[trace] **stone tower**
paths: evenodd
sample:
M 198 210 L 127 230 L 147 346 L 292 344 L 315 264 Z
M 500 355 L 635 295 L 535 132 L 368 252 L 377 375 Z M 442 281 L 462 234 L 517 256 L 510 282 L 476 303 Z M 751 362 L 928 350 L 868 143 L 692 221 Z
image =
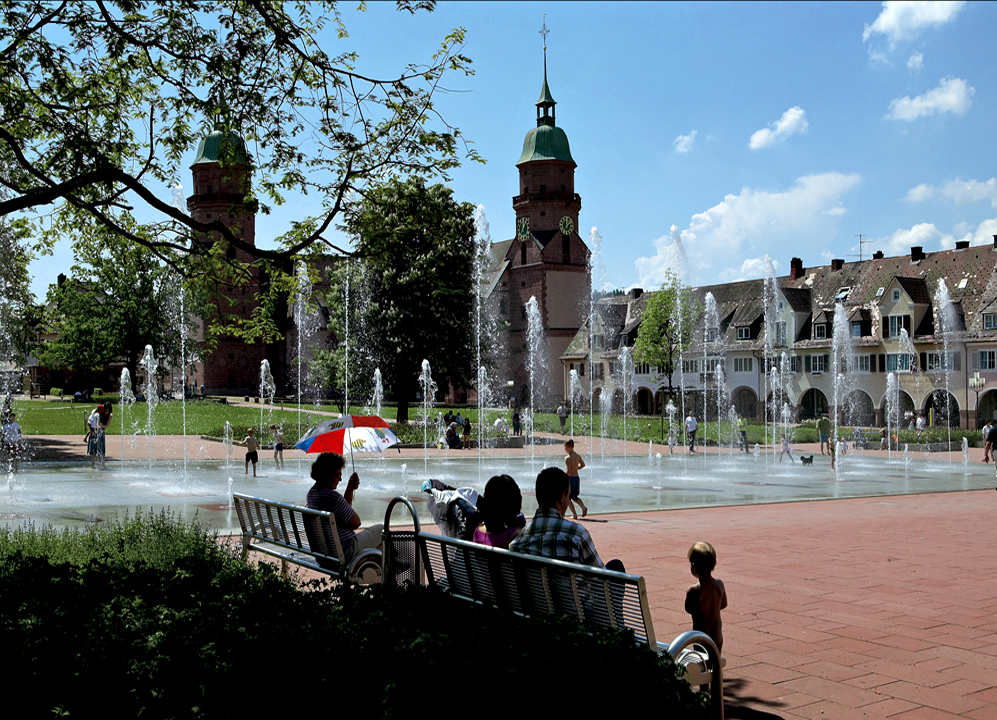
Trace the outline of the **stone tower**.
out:
M 537 407 L 553 408 L 562 400 L 562 382 L 559 358 L 585 320 L 589 305 L 590 283 L 588 249 L 577 232 L 581 200 L 574 187 L 574 163 L 565 131 L 556 125 L 554 100 L 548 85 L 545 58 L 544 79 L 537 107 L 537 125 L 526 134 L 521 155 L 516 165 L 519 171 L 519 193 L 512 200 L 516 216 L 516 236 L 511 240 L 496 244 L 494 248 L 501 275 L 493 286 L 500 318 L 508 323 L 507 372 L 513 382 L 512 394 L 522 403 L 529 403 L 527 318 L 525 305 L 536 296 L 546 337 L 546 357 L 540 361 L 546 370 L 542 388 L 535 388 Z
M 187 200 L 187 208 L 192 218 L 203 223 L 222 222 L 250 245 L 255 246 L 255 210 L 246 204 L 251 195 L 251 165 L 244 141 L 238 134 L 217 129 L 201 140 L 191 169 L 193 178 L 193 193 Z M 220 394 L 255 394 L 258 385 L 261 361 L 267 357 L 267 347 L 262 344 L 249 344 L 228 334 L 220 338 L 214 350 L 207 356 L 202 350 L 199 377 L 209 393 Z M 260 272 L 251 264 L 254 259 L 244 251 L 228 245 L 225 256 L 243 263 L 249 276 L 229 278 L 218 287 L 223 297 L 233 302 L 222 311 L 244 319 L 250 317 L 258 303 L 254 299 L 260 288 Z M 210 233 L 199 241 L 209 246 L 222 240 L 220 236 Z M 203 342 L 203 327 L 199 327 L 199 341 Z

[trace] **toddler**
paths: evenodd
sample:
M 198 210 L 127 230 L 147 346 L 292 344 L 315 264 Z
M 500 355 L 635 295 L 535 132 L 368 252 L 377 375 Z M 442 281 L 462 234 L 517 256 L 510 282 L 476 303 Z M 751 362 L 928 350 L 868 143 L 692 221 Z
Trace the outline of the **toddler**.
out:
M 696 542 L 688 552 L 688 558 L 691 564 L 691 574 L 700 581 L 689 587 L 686 594 L 685 609 L 692 617 L 694 630 L 704 632 L 712 639 L 721 653 L 723 644 L 721 614 L 721 610 L 727 607 L 727 598 L 723 582 L 711 576 L 717 561 L 715 549 L 708 542 Z

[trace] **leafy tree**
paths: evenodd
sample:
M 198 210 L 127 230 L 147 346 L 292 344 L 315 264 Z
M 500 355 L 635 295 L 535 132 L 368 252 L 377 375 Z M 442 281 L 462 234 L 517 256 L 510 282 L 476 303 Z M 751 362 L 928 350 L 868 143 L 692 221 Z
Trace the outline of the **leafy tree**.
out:
M 690 349 L 694 341 L 694 332 L 701 317 L 701 307 L 690 288 L 682 285 L 674 273 L 669 272 L 659 291 L 648 296 L 642 316 L 634 349 L 636 360 L 657 367 L 659 372 L 655 380 L 662 389 L 667 381 L 667 393 L 670 398 L 676 396 L 673 378 L 681 354 Z M 678 320 L 681 312 L 681 324 Z
M 363 201 L 347 210 L 347 230 L 355 237 L 362 270 L 350 291 L 356 307 L 355 322 L 362 332 L 351 331 L 351 338 L 360 336 L 369 364 L 380 368 L 386 392 L 392 392 L 398 403 L 398 421 L 408 421 L 408 405 L 416 399 L 422 359 L 429 360 L 437 386 L 466 384 L 472 377 L 474 362 L 473 338 L 474 326 L 473 262 L 475 250 L 474 206 L 454 201 L 451 189 L 438 183 L 428 187 L 422 179 L 414 177 L 406 181 L 394 180 L 369 193 Z M 335 288 L 329 306 L 341 307 L 341 297 Z M 351 348 L 351 378 L 354 374 L 354 352 Z M 340 325 L 336 336 L 342 339 L 344 334 Z M 339 269 L 340 286 L 345 268 Z M 339 320 L 333 315 L 333 329 Z M 335 356 L 341 358 L 341 344 Z
M 0 362 L 11 362 L 17 365 L 23 362 L 25 356 L 33 347 L 37 336 L 36 327 L 39 320 L 38 312 L 29 289 L 30 279 L 28 264 L 31 256 L 27 248 L 28 226 L 23 220 L 8 221 L 0 217 Z M 0 187 L 0 198 L 4 193 Z
M 358 56 L 346 47 L 347 30 L 335 2 L 259 2 L 255 0 L 64 0 L 0 0 L 0 160 L 11 168 L 0 179 L 11 195 L 0 199 L 0 216 L 53 209 L 50 223 L 36 225 L 41 238 L 50 245 L 60 237 L 101 228 L 150 249 L 181 273 L 218 285 L 227 245 L 271 263 L 273 287 L 279 289 L 290 260 L 321 246 L 343 254 L 326 236 L 344 209 L 344 200 L 402 167 L 407 174 L 444 175 L 458 164 L 462 142 L 466 158 L 478 159 L 457 130 L 442 120 L 432 105 L 445 70 L 470 73 L 470 60 L 461 53 L 464 29 L 453 30 L 425 65 L 410 64 L 393 77 L 380 78 L 362 73 Z M 246 140 L 255 184 L 239 202 L 267 214 L 290 193 L 317 195 L 315 216 L 298 218 L 272 251 L 250 245 L 221 221 L 196 222 L 154 186 L 176 186 L 198 141 L 215 128 L 240 134 Z M 282 334 L 263 311 L 253 319 L 263 340 Z M 400 2 L 400 11 L 432 10 L 434 2 Z M 194 239 L 207 236 L 223 240 L 210 248 Z M 279 315 L 283 304 L 264 300 L 263 307 Z M 207 255 L 206 261 L 186 264 L 180 258 Z M 232 147 L 221 158 L 222 165 L 234 159 Z M 131 217 L 142 218 L 144 226 L 132 228 Z
M 158 358 L 172 359 L 173 363 L 180 364 L 180 333 L 191 330 L 179 324 L 176 301 L 181 291 L 177 276 L 146 247 L 130 244 L 126 240 L 103 237 L 99 240 L 89 238 L 76 244 L 77 257 L 82 261 L 72 267 L 72 275 L 60 286 L 50 287 L 47 325 L 57 337 L 42 344 L 39 358 L 48 367 L 65 367 L 86 373 L 98 371 L 113 361 L 125 360 L 134 384 L 137 369 L 146 345 L 152 345 Z

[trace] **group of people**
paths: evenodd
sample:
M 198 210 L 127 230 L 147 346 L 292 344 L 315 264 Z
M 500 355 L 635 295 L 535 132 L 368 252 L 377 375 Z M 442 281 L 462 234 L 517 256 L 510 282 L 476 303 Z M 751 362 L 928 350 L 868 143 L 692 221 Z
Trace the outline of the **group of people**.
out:
M 522 512 L 522 493 L 516 481 L 509 475 L 496 475 L 489 480 L 477 501 L 477 508 L 481 522 L 473 531 L 474 542 L 515 552 L 625 572 L 624 563 L 617 559 L 604 563 L 588 530 L 578 522 L 573 503 L 579 503 L 584 518 L 588 510 L 580 498 L 579 470 L 585 467 L 584 459 L 574 450 L 574 441 L 569 439 L 565 444 L 565 470 L 555 467 L 544 468 L 535 479 L 535 495 L 538 507 L 531 521 L 527 522 Z M 349 476 L 344 494 L 338 491 L 347 459 L 336 453 L 322 453 L 312 466 L 311 476 L 315 483 L 307 492 L 306 507 L 333 513 L 345 561 L 349 560 L 365 549 L 382 547 L 383 526 L 375 523 L 361 530 L 361 520 L 352 505 L 361 480 L 355 471 Z M 685 610 L 692 616 L 693 628 L 708 634 L 720 650 L 723 644 L 721 612 L 728 604 L 723 582 L 712 575 L 717 561 L 715 549 L 708 542 L 696 542 L 687 553 L 691 573 L 698 580 L 686 591 Z M 570 508 L 573 520 L 564 517 Z
M 448 410 L 443 416 L 443 420 L 446 427 L 444 439 L 448 449 L 470 449 L 471 423 L 469 417 L 465 418 L 461 416 L 460 412 L 453 414 Z

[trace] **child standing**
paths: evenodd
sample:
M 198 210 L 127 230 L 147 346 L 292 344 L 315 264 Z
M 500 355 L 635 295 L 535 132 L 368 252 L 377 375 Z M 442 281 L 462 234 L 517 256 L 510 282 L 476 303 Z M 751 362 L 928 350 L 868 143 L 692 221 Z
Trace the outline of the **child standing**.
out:
M 582 457 L 574 451 L 574 443 L 573 439 L 569 439 L 564 443 L 564 447 L 567 454 L 565 458 L 566 467 L 566 471 L 569 477 L 569 501 L 568 506 L 571 511 L 572 519 L 577 520 L 577 514 L 573 502 L 576 501 L 582 509 L 582 517 L 587 516 L 587 508 L 583 501 L 579 498 L 580 490 L 580 482 L 579 471 L 586 466 Z
M 284 465 L 283 458 L 283 449 L 284 439 L 282 431 L 279 425 L 272 425 L 271 428 L 273 434 L 274 444 L 274 456 L 275 466 L 280 469 L 283 469 Z
M 782 444 L 779 458 L 779 462 L 781 462 L 784 454 L 788 456 L 791 462 L 793 460 L 790 448 L 788 436 L 784 434 L 781 437 Z
M 711 576 L 717 561 L 715 549 L 708 542 L 696 542 L 690 549 L 687 556 L 691 564 L 691 574 L 700 581 L 688 588 L 685 603 L 685 609 L 693 618 L 693 629 L 707 634 L 716 644 L 718 652 L 722 652 L 723 639 L 722 632 L 721 610 L 727 607 L 727 598 L 723 582 Z
M 250 427 L 248 431 L 248 436 L 243 440 L 247 450 L 245 457 L 245 469 L 244 474 L 248 474 L 249 463 L 252 462 L 254 478 L 257 476 L 256 468 L 258 460 L 258 443 L 255 434 L 255 428 Z

